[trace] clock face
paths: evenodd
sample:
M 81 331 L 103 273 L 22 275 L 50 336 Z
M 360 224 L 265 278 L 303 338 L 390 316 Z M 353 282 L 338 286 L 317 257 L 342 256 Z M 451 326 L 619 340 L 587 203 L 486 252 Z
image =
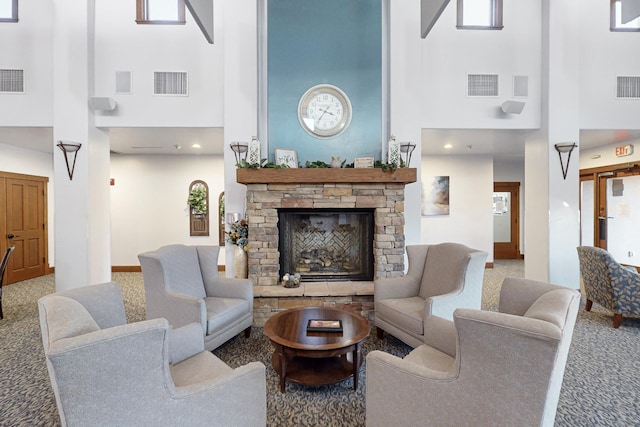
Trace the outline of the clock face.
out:
M 305 92 L 301 98 L 298 107 L 298 117 L 301 125 L 306 132 L 317 138 L 332 138 L 337 136 L 346 130 L 350 123 L 351 119 L 351 104 L 349 98 L 342 90 L 335 86 L 326 84 L 321 84 L 312 87 Z

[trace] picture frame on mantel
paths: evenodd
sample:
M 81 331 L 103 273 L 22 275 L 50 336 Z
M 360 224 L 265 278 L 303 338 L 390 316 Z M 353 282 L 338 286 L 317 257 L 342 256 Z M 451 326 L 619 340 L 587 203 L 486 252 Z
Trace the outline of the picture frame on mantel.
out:
M 276 148 L 274 153 L 275 155 L 275 165 L 285 165 L 290 168 L 298 168 L 298 163 L 297 154 L 296 150 L 292 149 Z
M 373 168 L 374 166 L 374 157 L 359 157 L 354 159 L 354 168 Z

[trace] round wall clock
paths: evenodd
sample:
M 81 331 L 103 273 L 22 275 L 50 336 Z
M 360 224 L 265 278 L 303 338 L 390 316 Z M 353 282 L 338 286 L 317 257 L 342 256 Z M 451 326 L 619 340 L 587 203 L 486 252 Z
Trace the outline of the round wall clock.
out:
M 319 84 L 308 89 L 302 96 L 299 102 L 298 109 L 298 118 L 303 129 L 308 133 L 314 137 L 324 139 L 336 137 L 347 129 L 350 123 L 352 115 L 352 110 L 351 103 L 347 95 L 338 87 L 328 84 Z

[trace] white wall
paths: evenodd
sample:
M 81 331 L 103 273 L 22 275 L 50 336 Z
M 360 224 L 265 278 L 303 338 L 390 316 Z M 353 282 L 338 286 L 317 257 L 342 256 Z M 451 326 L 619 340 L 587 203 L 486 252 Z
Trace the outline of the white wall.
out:
M 493 217 L 492 213 L 493 175 L 493 159 L 488 156 L 426 156 L 422 158 L 422 169 L 421 178 L 423 184 L 430 181 L 433 176 L 450 176 L 450 215 L 422 217 L 421 243 L 430 244 L 445 242 L 455 242 L 488 252 L 487 262 L 493 262 Z
M 48 253 L 49 267 L 54 265 L 54 190 L 53 179 L 53 160 L 51 154 L 22 148 L 12 145 L 0 143 L 0 171 L 44 177 L 50 178 L 47 185 L 48 239 Z
M 499 129 L 510 128 L 519 129 L 540 127 L 541 47 L 541 8 L 539 0 L 520 0 L 516 2 L 504 2 L 503 19 L 505 28 L 500 31 L 456 30 L 456 18 L 457 2 L 451 1 L 426 39 L 422 41 L 422 70 L 423 80 L 422 97 L 423 101 L 422 128 L 492 128 Z M 499 96 L 476 98 L 467 97 L 467 74 L 499 74 Z M 506 116 L 500 113 L 499 108 L 504 100 L 514 99 L 512 83 L 514 75 L 528 76 L 528 98 L 516 99 L 527 102 L 522 114 Z
M 15 23 L 1 23 L 0 28 L 0 69 L 24 69 L 25 93 L 21 94 L 0 94 L 0 126 L 51 126 L 53 114 L 52 104 L 53 96 L 53 69 L 52 38 L 53 27 L 52 14 L 52 1 L 20 1 L 19 6 L 19 21 Z
M 224 164 L 222 156 L 197 156 L 111 155 L 111 176 L 115 181 L 115 185 L 111 187 L 112 251 L 112 262 L 114 266 L 139 266 L 137 254 L 169 244 L 218 245 L 217 206 L 218 196 L 224 189 Z M 190 183 L 195 180 L 204 180 L 209 187 L 210 219 L 210 236 L 189 237 L 189 213 L 186 203 Z M 224 263 L 224 258 L 220 258 L 219 263 Z
M 640 49 L 640 38 L 635 32 L 613 32 L 609 30 L 610 5 L 609 1 L 588 1 L 588 7 L 580 7 L 581 44 L 580 59 L 580 127 L 584 129 L 639 129 L 640 101 L 636 99 L 616 99 L 616 76 L 640 76 L 640 56 L 636 54 Z
M 116 111 L 96 114 L 96 126 L 103 127 L 133 126 L 140 127 L 150 126 L 223 127 L 223 22 L 220 2 L 214 2 L 214 44 L 208 43 L 187 9 L 185 25 L 140 25 L 135 23 L 136 1 L 96 0 L 96 21 L 95 96 L 112 96 L 118 103 Z M 153 96 L 153 71 L 173 71 L 188 72 L 189 96 Z M 115 95 L 115 71 L 132 71 L 132 95 Z

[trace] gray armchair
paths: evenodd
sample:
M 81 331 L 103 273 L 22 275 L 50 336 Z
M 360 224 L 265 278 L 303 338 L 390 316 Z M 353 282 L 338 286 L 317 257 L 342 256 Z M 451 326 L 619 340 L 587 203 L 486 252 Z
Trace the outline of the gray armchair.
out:
M 265 427 L 266 419 L 266 392 L 265 365 L 255 361 L 233 370 L 210 352 L 205 351 L 200 324 L 194 323 L 172 331 L 166 319 L 156 319 L 127 324 L 121 292 L 117 283 L 111 282 L 48 295 L 38 301 L 44 353 L 62 425 L 67 426 L 149 426 L 170 425 L 201 426 L 222 425 Z
M 483 278 L 487 253 L 456 243 L 443 243 L 435 245 L 407 245 L 409 265 L 408 272 L 404 277 L 391 279 L 375 279 L 374 285 L 375 324 L 377 328 L 377 334 L 380 339 L 384 330 L 413 347 L 423 344 L 425 329 L 424 320 L 432 314 L 451 320 L 455 308 L 472 308 L 479 309 L 481 305 Z
M 193 322 L 201 323 L 206 350 L 213 350 L 242 331 L 249 337 L 253 320 L 253 287 L 250 280 L 221 277 L 218 273 L 218 246 L 201 246 L 169 245 L 150 252 L 143 253 L 138 255 L 144 279 L 147 319 L 162 317 L 167 319 L 174 328 Z
M 430 424 L 436 426 L 493 425 L 516 426 L 553 426 L 568 353 L 578 310 L 580 294 L 575 290 L 524 279 L 506 278 L 503 283 L 498 312 L 463 309 L 455 309 L 453 322 L 432 315 L 427 319 L 425 344 L 416 348 L 403 359 L 380 351 L 369 352 L 366 359 L 366 423 L 367 427 L 388 426 L 404 427 Z

